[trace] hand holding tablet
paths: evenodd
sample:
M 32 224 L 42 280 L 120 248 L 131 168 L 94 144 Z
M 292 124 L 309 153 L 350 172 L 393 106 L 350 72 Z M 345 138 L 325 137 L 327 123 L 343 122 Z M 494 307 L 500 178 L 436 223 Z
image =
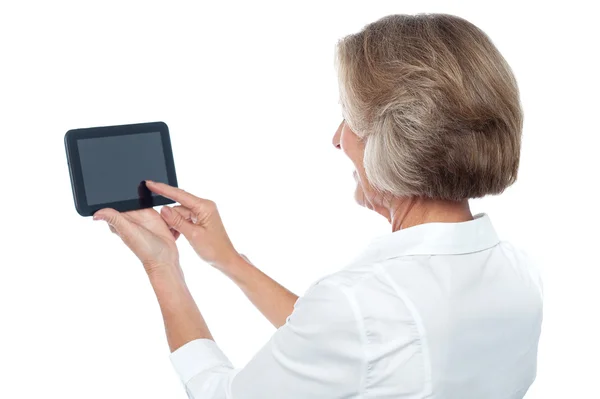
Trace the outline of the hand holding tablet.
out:
M 106 221 L 143 263 L 148 273 L 160 268 L 178 268 L 178 252 L 174 242 L 181 234 L 186 237 L 196 252 L 205 262 L 222 269 L 241 258 L 233 246 L 224 227 L 215 203 L 209 200 L 197 197 L 178 188 L 168 128 L 163 122 L 113 126 L 71 130 L 65 134 L 65 144 L 71 179 L 75 206 L 81 216 L 94 216 L 95 220 Z M 171 207 L 163 207 L 160 215 L 151 207 L 172 204 L 177 202 L 182 205 Z
M 111 208 L 122 212 L 175 203 L 171 199 L 151 193 L 145 184 L 146 179 L 177 186 L 177 181 L 168 127 L 162 122 L 136 124 L 69 130 L 65 135 L 65 146 L 69 168 L 76 211 L 83 216 L 90 216 L 102 208 Z

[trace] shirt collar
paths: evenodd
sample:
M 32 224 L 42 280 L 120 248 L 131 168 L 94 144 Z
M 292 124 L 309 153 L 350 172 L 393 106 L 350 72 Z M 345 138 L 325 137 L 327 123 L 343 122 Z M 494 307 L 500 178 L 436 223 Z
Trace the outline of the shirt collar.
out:
M 359 259 L 365 261 L 375 262 L 402 256 L 413 255 L 451 255 L 472 253 L 491 248 L 499 243 L 499 239 L 487 214 L 483 213 L 474 216 L 473 220 L 456 223 L 443 223 L 439 222 L 422 224 L 404 229 L 375 238 L 368 246 Z

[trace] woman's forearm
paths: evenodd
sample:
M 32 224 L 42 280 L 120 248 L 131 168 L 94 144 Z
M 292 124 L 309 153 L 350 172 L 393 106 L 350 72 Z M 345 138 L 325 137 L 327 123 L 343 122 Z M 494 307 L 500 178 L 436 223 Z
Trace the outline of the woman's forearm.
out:
M 167 268 L 149 275 L 150 281 L 157 297 L 164 321 L 166 335 L 171 352 L 191 341 L 198 339 L 213 339 L 211 334 L 193 298 L 190 293 L 181 273 L 174 268 Z
M 241 255 L 227 265 L 222 265 L 219 269 L 237 284 L 244 293 L 249 299 L 268 320 L 277 328 L 285 324 L 287 318 L 292 312 L 296 301 L 298 297 L 278 283 L 262 272 Z
M 191 341 L 198 339 L 213 339 L 206 323 L 192 296 L 189 291 L 182 274 L 176 267 L 164 267 L 148 276 L 159 303 L 164 322 L 166 335 L 171 352 Z M 287 317 L 292 313 L 294 305 L 298 297 L 259 270 L 246 259 L 240 256 L 229 264 L 219 269 L 235 282 L 250 300 L 273 325 L 277 328 L 285 324 Z

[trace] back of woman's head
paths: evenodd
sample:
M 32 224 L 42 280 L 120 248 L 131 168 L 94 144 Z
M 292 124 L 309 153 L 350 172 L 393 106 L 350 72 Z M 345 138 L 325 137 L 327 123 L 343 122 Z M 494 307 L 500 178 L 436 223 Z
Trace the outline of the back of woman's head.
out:
M 337 49 L 337 64 L 340 83 L 340 95 L 344 117 L 350 128 L 365 141 L 364 167 L 370 184 L 378 191 L 398 196 L 421 196 L 438 199 L 459 200 L 500 193 L 517 179 L 523 118 L 517 84 L 510 67 L 486 34 L 471 23 L 459 17 L 443 14 L 390 15 L 368 25 L 361 31 L 340 40 Z

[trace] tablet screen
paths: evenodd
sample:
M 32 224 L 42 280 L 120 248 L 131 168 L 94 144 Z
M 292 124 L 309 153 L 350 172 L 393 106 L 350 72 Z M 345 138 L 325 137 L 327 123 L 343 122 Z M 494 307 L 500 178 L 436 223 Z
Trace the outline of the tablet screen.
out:
M 84 139 L 77 140 L 87 202 L 88 206 L 135 199 L 139 198 L 139 189 L 141 181 L 150 180 L 168 182 L 167 170 L 160 131 L 146 133 Z

